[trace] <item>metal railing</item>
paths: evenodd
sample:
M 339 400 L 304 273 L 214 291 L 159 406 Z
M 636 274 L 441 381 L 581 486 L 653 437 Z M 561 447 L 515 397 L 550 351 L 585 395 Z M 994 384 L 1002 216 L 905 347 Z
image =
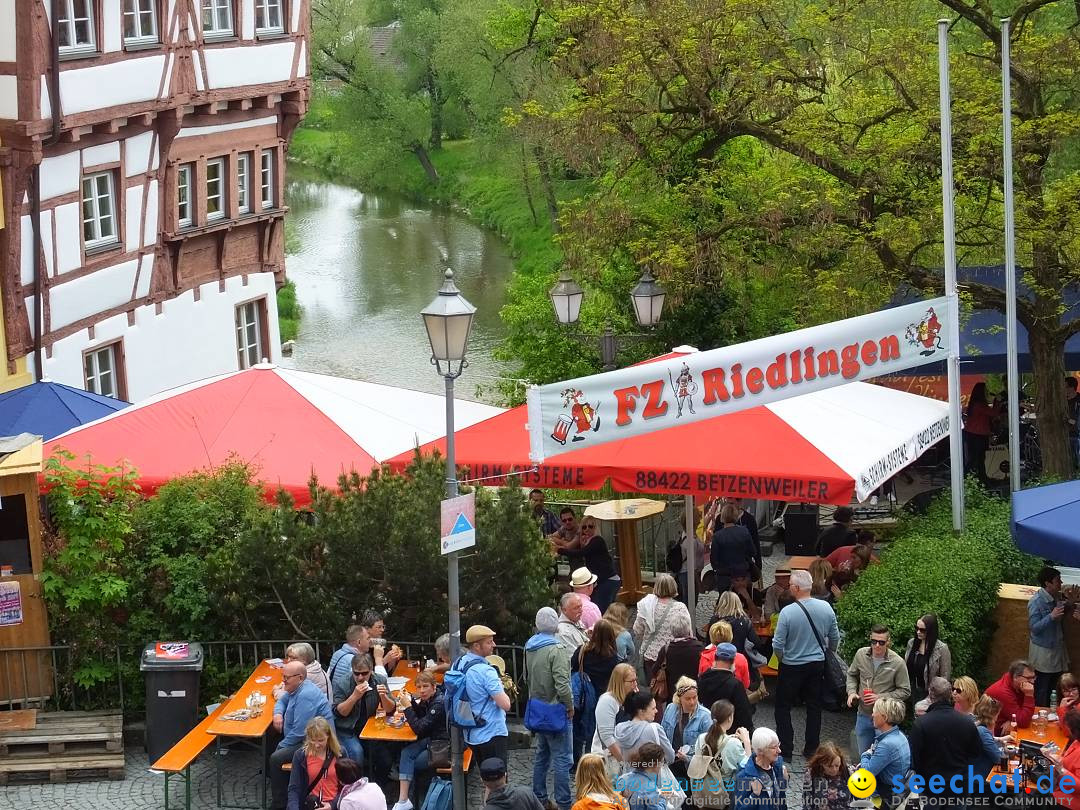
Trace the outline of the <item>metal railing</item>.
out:
M 48 711 L 106 709 L 119 710 L 128 718 L 139 717 L 145 710 L 145 685 L 139 666 L 143 646 L 119 645 L 88 652 L 73 646 L 55 645 L 48 647 L 0 648 L 0 711 L 30 707 Z M 201 704 L 212 704 L 235 691 L 263 659 L 282 657 L 287 646 L 299 639 L 281 640 L 250 640 L 202 641 L 204 660 L 200 689 Z M 507 673 L 524 694 L 524 648 L 517 645 L 499 645 L 497 652 L 506 661 Z M 397 641 L 406 660 L 435 658 L 433 642 Z M 326 669 L 333 653 L 342 643 L 334 641 L 302 639 L 314 648 L 317 657 Z M 520 700 L 512 703 L 510 715 L 519 718 L 524 703 Z

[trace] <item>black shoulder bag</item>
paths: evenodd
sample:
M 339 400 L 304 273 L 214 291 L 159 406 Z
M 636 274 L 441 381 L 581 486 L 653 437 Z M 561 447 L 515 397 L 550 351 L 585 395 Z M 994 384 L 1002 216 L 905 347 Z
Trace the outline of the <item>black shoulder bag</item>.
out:
M 848 667 L 836 653 L 828 648 L 813 622 L 811 616 L 799 599 L 794 602 L 802 610 L 814 635 L 824 654 L 823 695 L 823 701 L 827 708 L 835 709 L 844 705 L 847 692 L 846 680 Z

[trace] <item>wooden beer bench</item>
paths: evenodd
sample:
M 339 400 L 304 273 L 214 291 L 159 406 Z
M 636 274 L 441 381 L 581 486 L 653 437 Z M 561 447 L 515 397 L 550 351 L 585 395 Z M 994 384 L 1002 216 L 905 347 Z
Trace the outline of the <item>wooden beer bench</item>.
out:
M 151 766 L 152 770 L 164 772 L 165 778 L 164 796 L 166 810 L 171 810 L 169 803 L 169 777 L 176 774 L 182 774 L 185 787 L 185 810 L 191 810 L 191 781 L 190 768 L 195 759 L 217 738 L 207 730 L 223 710 L 227 703 L 223 702 L 180 740 L 165 754 Z

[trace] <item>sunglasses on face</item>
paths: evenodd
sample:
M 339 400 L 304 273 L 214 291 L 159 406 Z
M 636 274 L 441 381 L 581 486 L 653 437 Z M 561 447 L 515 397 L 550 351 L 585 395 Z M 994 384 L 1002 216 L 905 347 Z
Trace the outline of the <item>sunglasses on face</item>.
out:
M 953 687 L 953 689 L 952 690 L 954 694 L 962 694 L 962 689 L 958 687 Z
M 582 524 L 581 528 L 584 530 L 594 530 L 595 526 L 591 524 Z
M 926 628 L 923 626 L 916 626 L 916 632 L 926 632 Z
M 870 644 L 874 646 L 886 646 L 889 642 L 886 640 L 874 639 L 870 639 Z
M 354 671 L 354 676 L 358 678 L 366 678 L 370 675 L 370 671 L 364 671 L 362 672 L 358 671 Z

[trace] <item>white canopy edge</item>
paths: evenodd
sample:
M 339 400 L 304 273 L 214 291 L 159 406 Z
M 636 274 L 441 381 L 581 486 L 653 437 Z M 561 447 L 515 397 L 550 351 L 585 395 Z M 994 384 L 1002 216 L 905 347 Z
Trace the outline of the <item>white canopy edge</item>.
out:
M 857 501 L 864 501 L 885 481 L 913 462 L 935 442 L 948 436 L 949 424 L 948 403 L 871 383 L 855 382 L 765 405 L 854 479 Z

